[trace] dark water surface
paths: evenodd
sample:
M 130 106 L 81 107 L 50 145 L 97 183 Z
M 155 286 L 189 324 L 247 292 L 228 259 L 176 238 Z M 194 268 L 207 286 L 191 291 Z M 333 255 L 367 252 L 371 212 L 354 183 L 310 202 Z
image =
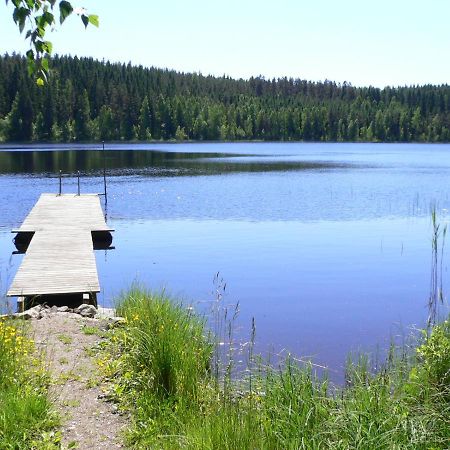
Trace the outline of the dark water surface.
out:
M 102 291 L 99 296 L 100 304 L 111 305 L 115 296 L 136 279 L 154 289 L 164 288 L 205 310 L 213 299 L 213 277 L 218 271 L 227 283 L 225 303 L 241 303 L 238 324 L 243 340 L 249 336 L 251 319 L 255 316 L 258 349 L 278 352 L 284 349 L 340 372 L 348 352 L 386 347 L 393 336 L 407 335 L 411 327 L 424 325 L 427 315 L 426 304 L 430 286 L 431 235 L 430 206 L 436 205 L 442 226 L 446 224 L 450 205 L 450 145 L 398 144 L 283 144 L 275 143 L 205 144 L 109 144 L 105 155 L 96 145 L 0 146 L 0 292 L 5 292 L 20 262 L 20 256 L 13 256 L 10 229 L 20 224 L 42 192 L 58 192 L 57 172 L 81 172 L 81 192 L 102 192 L 104 155 L 106 159 L 108 179 L 108 222 L 115 230 L 113 251 L 96 253 Z M 76 178 L 66 178 L 62 192 L 76 192 Z M 444 251 L 444 289 L 447 284 L 447 258 Z

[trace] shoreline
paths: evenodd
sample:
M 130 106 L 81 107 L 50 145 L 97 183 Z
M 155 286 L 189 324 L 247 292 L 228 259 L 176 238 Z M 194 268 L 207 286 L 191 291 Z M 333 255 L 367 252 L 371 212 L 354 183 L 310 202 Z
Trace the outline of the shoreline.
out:
M 153 145 L 157 144 L 166 145 L 195 144 L 197 145 L 202 144 L 269 144 L 377 144 L 408 145 L 412 144 L 435 145 L 449 145 L 450 141 L 444 141 L 440 142 L 432 141 L 368 141 L 364 140 L 350 141 L 292 140 L 196 140 L 152 140 L 148 141 L 130 140 L 121 140 L 117 141 L 105 141 L 105 147 L 109 145 Z M 84 146 L 97 146 L 100 148 L 94 150 L 102 150 L 102 141 L 29 141 L 19 142 L 9 141 L 11 142 L 0 141 L 0 150 L 16 149 L 26 145 L 27 147 L 48 145 L 53 147 L 58 145 L 71 146 L 69 145 Z M 111 150 L 106 147 L 105 150 Z
M 208 330 L 205 320 L 173 298 L 135 288 L 122 296 L 117 309 L 103 308 L 100 312 L 110 318 L 89 317 L 96 308 L 83 304 L 76 313 L 68 311 L 68 307 L 55 308 L 35 306 L 38 316 L 32 317 L 24 329 L 21 321 L 0 319 L 0 360 L 3 346 L 10 339 L 2 334 L 2 327 L 27 330 L 27 337 L 34 337 L 38 357 L 45 366 L 47 385 L 38 379 L 39 393 L 47 398 L 45 431 L 37 439 L 34 421 L 23 425 L 22 438 L 39 443 L 53 435 L 49 449 L 59 449 L 62 441 L 67 448 L 76 445 L 81 450 L 133 447 L 170 449 L 263 448 L 360 448 L 363 443 L 369 448 L 391 449 L 394 442 L 400 448 L 442 448 L 450 437 L 450 429 L 445 426 L 449 406 L 450 319 L 438 324 L 413 348 L 392 349 L 383 364 L 373 373 L 368 357 L 362 354 L 357 361 L 347 363 L 345 385 L 337 386 L 316 374 L 311 364 L 299 362 L 289 355 L 275 368 L 253 351 L 253 337 L 241 355 L 235 348 L 232 318 L 226 319 L 225 348 L 216 330 Z M 19 355 L 28 371 L 35 365 L 26 352 Z M 247 370 L 234 372 L 239 357 L 245 359 Z M 15 431 L 8 425 L 5 436 L 14 436 Z M 111 315 L 118 313 L 124 317 L 112 321 Z

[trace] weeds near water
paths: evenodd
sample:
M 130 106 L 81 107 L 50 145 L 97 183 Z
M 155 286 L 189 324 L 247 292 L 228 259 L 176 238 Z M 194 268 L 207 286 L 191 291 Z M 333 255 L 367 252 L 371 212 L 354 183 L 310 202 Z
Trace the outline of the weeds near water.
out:
M 163 295 L 135 288 L 121 298 L 117 311 L 127 319 L 125 326 L 112 331 L 101 365 L 114 384 L 113 393 L 121 408 L 128 410 L 134 419 L 127 441 L 133 448 L 198 449 L 442 449 L 450 442 L 449 412 L 450 321 L 433 326 L 429 335 L 425 333 L 417 350 L 397 352 L 392 348 L 384 365 L 374 375 L 367 358 L 362 357 L 355 363 L 349 362 L 347 366 L 347 385 L 341 388 L 331 386 L 328 381 L 317 377 L 311 364 L 300 364 L 289 355 L 276 369 L 254 354 L 255 325 L 253 320 L 250 341 L 245 347 L 247 354 L 247 371 L 231 374 L 236 357 L 234 343 L 225 353 L 214 347 L 224 342 L 207 331 L 205 320 L 178 302 Z M 233 343 L 233 333 L 226 324 L 232 323 L 235 311 L 223 317 L 219 328 L 225 335 L 228 343 Z
M 436 323 L 438 312 L 438 308 L 439 304 L 443 304 L 444 300 L 442 280 L 443 280 L 443 260 L 446 234 L 447 232 L 447 224 L 443 228 L 438 222 L 436 208 L 434 205 L 431 211 L 432 235 L 432 250 L 431 265 L 430 288 L 430 293 L 428 301 L 428 313 L 427 326 L 429 330 Z
M 212 363 L 214 377 L 218 382 L 220 375 L 220 371 L 223 366 L 222 361 L 224 352 L 222 347 L 225 345 L 225 335 L 226 325 L 227 309 L 223 307 L 223 300 L 226 289 L 226 282 L 220 277 L 220 273 L 218 272 L 214 275 L 213 282 L 214 289 L 213 293 L 214 299 L 211 312 L 212 318 L 212 328 L 214 331 L 214 347 Z
M 233 305 L 228 305 L 224 303 L 226 291 L 226 283 L 218 271 L 213 278 L 213 295 L 214 299 L 212 304 L 211 313 L 212 320 L 210 324 L 212 331 L 210 335 L 212 339 L 213 349 L 212 363 L 211 364 L 213 377 L 217 385 L 222 384 L 223 392 L 228 392 L 233 375 L 239 364 L 239 359 L 246 344 L 240 345 L 235 338 L 236 324 L 236 320 L 239 314 L 239 302 Z

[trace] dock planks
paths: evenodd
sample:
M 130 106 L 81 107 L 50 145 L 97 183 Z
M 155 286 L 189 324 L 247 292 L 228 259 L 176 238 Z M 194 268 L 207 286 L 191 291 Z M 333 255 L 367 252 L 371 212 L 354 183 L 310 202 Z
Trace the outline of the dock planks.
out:
M 85 194 L 81 195 L 67 194 L 60 195 L 50 194 L 42 194 L 38 201 L 21 226 L 12 232 L 35 232 L 16 275 L 7 293 L 8 296 L 22 296 L 26 297 L 39 295 L 97 293 L 100 289 L 95 259 L 91 231 L 113 231 L 105 222 L 98 194 Z

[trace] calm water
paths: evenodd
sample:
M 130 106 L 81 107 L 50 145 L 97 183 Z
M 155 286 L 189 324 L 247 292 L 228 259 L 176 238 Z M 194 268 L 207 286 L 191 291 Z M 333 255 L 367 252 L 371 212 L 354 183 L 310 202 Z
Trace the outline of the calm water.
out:
M 136 280 L 156 289 L 164 288 L 205 310 L 213 299 L 213 277 L 218 271 L 227 283 L 225 303 L 240 303 L 238 326 L 243 339 L 248 338 L 252 316 L 256 320 L 258 350 L 279 352 L 284 349 L 340 372 L 348 352 L 386 347 L 392 337 L 407 335 L 411 327 L 424 325 L 427 315 L 426 303 L 429 294 L 431 247 L 430 205 L 436 204 L 442 225 L 446 224 L 450 205 L 450 145 L 352 144 L 204 144 L 109 145 L 105 156 L 108 170 L 108 222 L 115 230 L 113 251 L 96 253 L 102 291 L 99 297 L 100 304 L 111 305 L 115 296 Z M 42 192 L 56 192 L 59 186 L 55 173 L 82 171 L 82 192 L 102 192 L 103 155 L 97 145 L 0 147 L 0 288 L 3 293 L 15 275 L 21 256 L 12 256 L 11 228 L 19 225 Z M 76 192 L 76 179 L 64 179 L 64 192 Z M 444 289 L 447 285 L 447 257 L 444 253 Z

